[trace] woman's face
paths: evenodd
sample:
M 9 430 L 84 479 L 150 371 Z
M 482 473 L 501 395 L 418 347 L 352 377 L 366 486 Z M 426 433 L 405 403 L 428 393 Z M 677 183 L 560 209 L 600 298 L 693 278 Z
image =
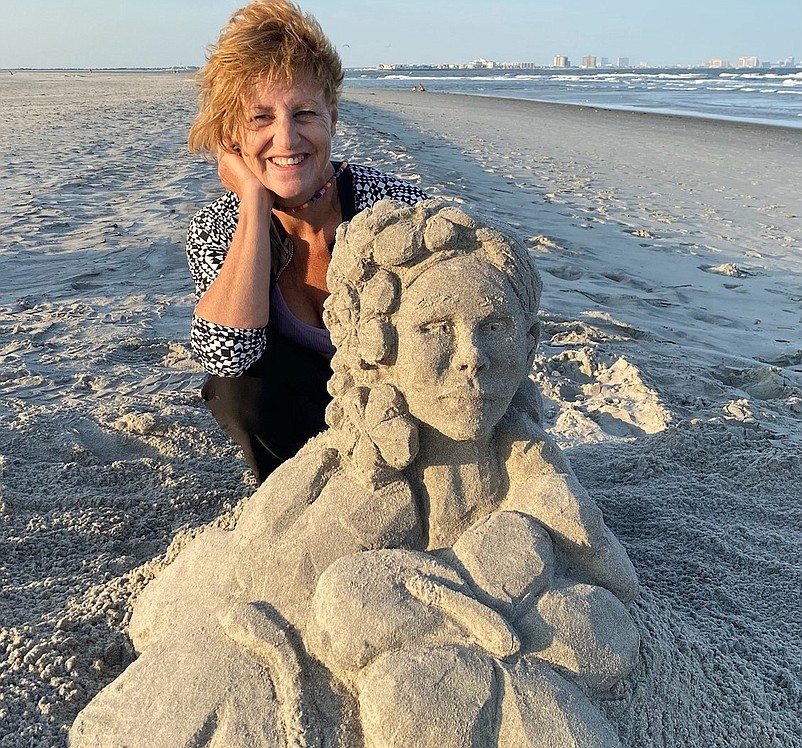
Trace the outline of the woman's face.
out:
M 331 174 L 331 142 L 337 118 L 337 109 L 326 104 L 322 87 L 306 79 L 299 79 L 293 84 L 257 84 L 251 91 L 246 104 L 246 120 L 242 143 L 237 144 L 245 162 L 266 188 L 275 194 L 283 204 L 291 206 L 305 202 L 324 184 Z
M 398 355 L 392 370 L 393 383 L 404 393 L 411 413 L 420 421 L 455 440 L 487 439 L 505 412 L 523 378 L 528 374 L 529 345 L 523 310 L 508 281 L 499 270 L 479 257 L 473 255 L 453 258 L 439 263 L 424 272 L 402 295 L 398 313 L 395 317 L 398 336 Z

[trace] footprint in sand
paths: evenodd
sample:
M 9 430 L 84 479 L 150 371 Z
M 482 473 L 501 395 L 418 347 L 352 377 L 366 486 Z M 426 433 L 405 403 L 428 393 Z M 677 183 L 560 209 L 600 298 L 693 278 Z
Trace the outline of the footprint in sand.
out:
M 763 358 L 757 359 L 764 363 L 774 367 L 784 368 L 795 367 L 802 365 L 802 350 L 796 350 L 782 353 L 770 359 Z
M 122 341 L 117 348 L 111 350 L 103 356 L 104 361 L 113 364 L 156 364 L 162 361 L 171 351 L 170 342 L 164 339 L 145 340 L 140 338 L 129 338 Z
M 108 464 L 120 460 L 129 460 L 135 457 L 155 456 L 153 450 L 147 445 L 138 440 L 120 432 L 109 431 L 88 418 L 79 418 L 65 429 L 66 438 L 71 441 L 74 449 L 83 449 L 90 453 L 100 462 Z
M 791 384 L 779 369 L 770 366 L 762 367 L 736 368 L 721 366 L 711 372 L 713 377 L 726 386 L 739 389 L 755 399 L 763 401 L 780 399 L 788 396 L 793 390 Z
M 655 289 L 652 284 L 647 283 L 636 278 L 617 272 L 602 272 L 602 277 L 617 283 L 621 283 L 632 287 L 647 293 L 653 293 Z
M 542 267 L 543 272 L 565 281 L 576 281 L 582 278 L 584 274 L 580 269 L 574 266 L 566 265 L 549 268 Z

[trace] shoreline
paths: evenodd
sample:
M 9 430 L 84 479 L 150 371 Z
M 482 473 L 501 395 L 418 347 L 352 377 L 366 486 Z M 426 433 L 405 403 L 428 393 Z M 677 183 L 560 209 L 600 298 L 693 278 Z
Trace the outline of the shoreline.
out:
M 345 80 L 346 91 L 371 90 L 409 90 L 421 82 L 431 92 L 566 104 L 619 110 L 692 116 L 720 121 L 742 121 L 802 129 L 802 110 L 793 95 L 799 76 L 791 70 L 762 71 L 733 70 L 729 73 L 700 68 L 692 71 L 664 70 L 618 70 L 596 69 L 521 71 L 517 74 L 503 70 L 449 71 L 409 71 L 395 76 L 388 71 L 349 75 Z
M 685 113 L 680 111 L 659 111 L 624 107 L 606 106 L 587 103 L 560 102 L 542 99 L 536 99 L 490 94 L 430 91 L 420 92 L 405 88 L 399 89 L 363 86 L 350 88 L 346 86 L 342 92 L 343 99 L 360 101 L 365 97 L 378 97 L 378 101 L 386 104 L 391 97 L 410 97 L 411 101 L 417 100 L 423 95 L 435 99 L 439 97 L 470 100 L 482 100 L 491 102 L 491 106 L 503 106 L 508 103 L 515 105 L 529 106 L 566 113 L 573 110 L 588 111 L 601 115 L 630 115 L 652 119 L 656 122 L 664 120 L 687 120 L 690 124 L 725 125 L 753 127 L 784 131 L 791 137 L 799 138 L 802 127 L 756 120 L 725 117 L 717 117 L 700 114 Z M 464 101 L 465 107 L 470 105 Z
M 763 127 L 778 128 L 794 132 L 802 130 L 802 121 L 796 125 L 755 118 L 740 118 L 726 115 L 716 116 L 700 113 L 686 112 L 664 108 L 639 108 L 632 106 L 593 105 L 588 103 L 556 102 L 540 99 L 484 94 L 468 94 L 456 93 L 444 93 L 444 95 L 466 96 L 496 99 L 510 99 L 538 104 L 551 104 L 562 106 L 596 110 L 602 112 L 625 112 L 634 114 L 697 120 L 710 123 L 726 123 L 752 125 Z

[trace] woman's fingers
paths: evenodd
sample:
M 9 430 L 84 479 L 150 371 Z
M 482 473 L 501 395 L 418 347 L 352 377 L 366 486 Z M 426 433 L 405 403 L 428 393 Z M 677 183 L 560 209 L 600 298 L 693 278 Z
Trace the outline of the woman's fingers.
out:
M 221 148 L 217 153 L 218 173 L 221 182 L 225 188 L 243 197 L 248 190 L 264 190 L 265 188 L 244 160 L 239 149 L 233 145 Z

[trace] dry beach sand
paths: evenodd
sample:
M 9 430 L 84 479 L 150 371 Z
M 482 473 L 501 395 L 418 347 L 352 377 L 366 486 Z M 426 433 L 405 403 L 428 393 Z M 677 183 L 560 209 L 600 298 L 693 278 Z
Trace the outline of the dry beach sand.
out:
M 802 426 L 802 204 L 802 131 L 434 93 L 348 91 L 335 144 L 337 155 L 415 180 L 432 193 L 483 207 L 517 230 L 534 251 L 544 280 L 542 344 L 534 375 L 546 394 L 547 423 L 636 565 L 644 591 L 632 611 L 642 635 L 642 660 L 632 677 L 598 703 L 632 748 L 667 746 L 802 747 Z M 184 139 L 194 108 L 194 89 L 182 74 L 17 73 L 0 78 L 0 227 L 0 732 L 0 748 L 66 745 L 66 729 L 81 707 L 133 659 L 125 629 L 132 599 L 198 529 L 211 522 L 230 527 L 254 485 L 236 451 L 219 435 L 196 394 L 202 377 L 186 346 L 192 290 L 182 249 L 189 214 L 220 192 L 213 167 L 185 152 Z

